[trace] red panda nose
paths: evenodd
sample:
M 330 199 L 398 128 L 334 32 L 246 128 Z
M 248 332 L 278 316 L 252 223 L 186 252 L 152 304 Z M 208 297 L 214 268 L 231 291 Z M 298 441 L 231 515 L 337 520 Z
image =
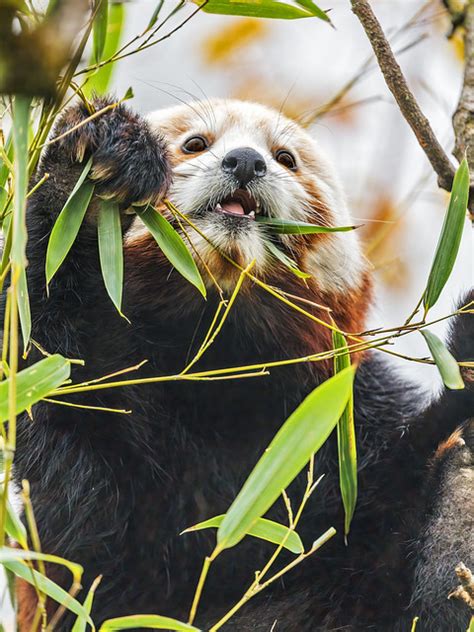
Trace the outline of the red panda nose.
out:
M 225 173 L 231 174 L 237 179 L 239 187 L 243 188 L 257 177 L 263 177 L 266 173 L 266 164 L 262 155 L 252 148 L 244 147 L 232 150 L 226 154 L 222 162 L 222 168 Z

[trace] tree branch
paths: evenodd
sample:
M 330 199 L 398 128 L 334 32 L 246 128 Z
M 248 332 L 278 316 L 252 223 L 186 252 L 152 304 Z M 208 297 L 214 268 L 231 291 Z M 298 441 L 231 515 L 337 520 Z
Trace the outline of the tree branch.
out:
M 451 187 L 455 169 L 435 135 L 430 123 L 421 110 L 414 96 L 409 87 L 401 69 L 386 38 L 382 28 L 371 8 L 368 0 L 351 0 L 352 10 L 362 24 L 376 56 L 386 83 L 397 103 L 404 117 L 412 129 L 420 145 L 431 164 L 438 177 L 439 186 L 449 191 Z
M 466 61 L 463 85 L 459 102 L 457 109 L 453 116 L 453 126 L 455 134 L 455 144 L 454 155 L 460 161 L 466 152 L 468 162 L 470 169 L 470 175 L 471 189 L 474 189 L 474 0 L 470 0 L 467 5 L 465 11 L 464 25 L 465 29 L 465 57 Z M 474 214 L 474 196 L 471 194 L 470 207 L 471 216 Z

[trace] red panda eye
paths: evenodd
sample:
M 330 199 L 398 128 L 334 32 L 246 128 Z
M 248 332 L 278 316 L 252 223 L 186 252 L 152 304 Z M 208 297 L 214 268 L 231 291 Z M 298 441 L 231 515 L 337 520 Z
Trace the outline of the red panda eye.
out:
M 296 171 L 297 167 L 295 158 L 289 151 L 285 150 L 280 150 L 275 154 L 275 159 L 281 164 L 288 169 L 292 171 Z
M 185 141 L 182 147 L 183 153 L 198 153 L 206 150 L 209 146 L 208 142 L 204 137 L 200 136 L 193 136 Z

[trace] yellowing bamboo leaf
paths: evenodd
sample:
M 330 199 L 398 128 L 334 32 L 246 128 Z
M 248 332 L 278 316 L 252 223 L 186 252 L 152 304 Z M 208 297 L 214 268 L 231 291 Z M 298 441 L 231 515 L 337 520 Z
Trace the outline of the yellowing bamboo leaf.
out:
M 70 570 L 75 582 L 79 583 L 83 572 L 83 568 L 81 565 L 57 556 L 29 550 L 18 549 L 2 546 L 4 547 L 0 547 L 0 563 L 11 562 L 22 560 L 24 561 L 39 560 L 64 566 Z
M 251 527 L 247 534 L 248 535 L 279 545 L 283 543 L 283 547 L 296 554 L 300 554 L 305 550 L 300 537 L 296 532 L 291 530 L 286 526 L 264 518 L 259 518 Z M 184 530 L 183 533 L 186 533 L 214 527 L 219 528 L 226 515 L 223 514 L 209 519 Z
M 191 625 L 184 623 L 172 618 L 158 615 L 132 615 L 108 620 L 103 623 L 99 632 L 114 632 L 118 630 L 133 629 L 141 628 L 158 629 L 175 630 L 185 632 L 200 632 L 199 629 Z

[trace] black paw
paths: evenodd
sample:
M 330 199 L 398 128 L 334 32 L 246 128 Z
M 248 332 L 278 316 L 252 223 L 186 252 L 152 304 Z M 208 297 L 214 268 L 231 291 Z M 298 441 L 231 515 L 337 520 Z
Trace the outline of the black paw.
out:
M 164 139 L 158 134 L 150 129 L 147 122 L 139 115 L 130 111 L 125 105 L 119 105 L 113 109 L 82 125 L 57 142 L 50 145 L 47 152 L 46 161 L 62 164 L 65 160 L 71 164 L 82 162 L 92 156 L 93 164 L 90 176 L 97 184 L 96 191 L 99 196 L 112 197 L 127 205 L 134 203 L 143 203 L 160 198 L 166 193 L 171 179 L 171 173 Z M 67 109 L 58 122 L 52 136 L 54 138 L 63 134 L 88 118 L 90 114 L 82 102 Z M 95 112 L 114 102 L 111 98 L 100 98 L 93 102 Z

